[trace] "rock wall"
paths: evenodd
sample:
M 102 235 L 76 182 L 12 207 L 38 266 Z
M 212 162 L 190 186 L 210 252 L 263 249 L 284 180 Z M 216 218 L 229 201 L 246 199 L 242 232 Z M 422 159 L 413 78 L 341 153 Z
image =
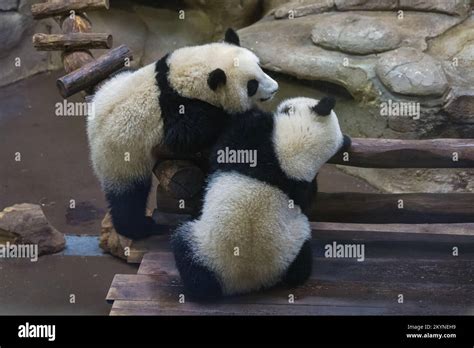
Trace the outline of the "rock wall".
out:
M 350 125 L 347 121 L 348 115 L 342 115 L 344 131 L 355 136 L 382 137 L 415 139 L 424 138 L 458 137 L 474 138 L 474 19 L 470 0 L 443 1 L 405 0 L 299 0 L 286 2 L 274 1 L 264 1 L 265 15 L 259 22 L 239 30 L 243 45 L 254 51 L 261 59 L 262 64 L 266 69 L 303 80 L 324 81 L 339 85 L 346 89 L 354 99 L 354 109 L 366 109 L 366 117 L 355 111 L 351 117 L 357 117 Z M 474 192 L 474 171 L 450 169 L 384 170 L 345 167 L 340 166 L 341 170 L 364 179 L 384 192 Z M 380 123 L 385 123 L 385 129 L 380 129 Z
M 287 77 L 296 78 L 291 84 L 291 95 L 298 95 L 307 90 L 308 81 L 330 83 L 346 90 L 353 99 L 352 104 L 346 102 L 340 107 L 345 131 L 354 136 L 404 138 L 474 137 L 474 18 L 470 0 L 248 0 L 161 0 L 113 0 L 109 11 L 88 12 L 94 31 L 111 33 L 114 37 L 114 47 L 124 43 L 133 50 L 135 67 L 150 63 L 170 51 L 183 46 L 213 41 L 220 38 L 227 27 L 242 28 L 239 32 L 243 46 L 253 50 L 260 57 L 263 67 L 278 74 L 282 81 Z M 53 33 L 58 31 L 58 25 L 51 19 L 33 21 L 28 8 L 38 0 L 3 0 L 0 5 L 0 87 L 39 72 L 62 68 L 59 52 L 38 52 L 32 48 L 31 37 L 36 32 Z M 383 171 L 348 168 L 341 169 L 363 178 L 383 190 L 401 192 L 405 186 L 407 191 L 473 191 L 472 185 L 464 184 L 474 178 L 473 171 L 443 170 L 405 170 Z M 100 56 L 104 50 L 94 50 L 94 56 Z M 288 95 L 283 89 L 279 94 Z
M 261 0 L 213 0 L 153 1 L 112 0 L 110 9 L 106 11 L 92 11 L 88 13 L 94 32 L 112 33 L 114 40 L 114 48 L 124 43 L 131 48 L 134 56 L 134 68 L 152 62 L 166 53 L 183 46 L 209 42 L 222 37 L 224 31 L 229 27 L 240 28 L 256 21 L 262 16 Z M 59 33 L 59 27 L 53 19 L 36 21 L 31 18 L 30 5 L 40 0 L 1 0 L 0 8 L 0 87 L 41 72 L 63 68 L 59 52 L 38 52 L 33 47 L 31 41 L 33 33 Z M 104 53 L 104 50 L 92 50 L 96 58 Z

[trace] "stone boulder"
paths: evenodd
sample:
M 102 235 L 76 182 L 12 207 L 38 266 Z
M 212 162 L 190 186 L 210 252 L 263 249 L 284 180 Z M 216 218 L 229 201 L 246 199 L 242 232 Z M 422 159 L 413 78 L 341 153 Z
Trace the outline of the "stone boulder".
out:
M 431 95 L 441 95 L 446 91 L 448 84 L 446 77 L 440 63 L 435 60 L 430 56 L 412 48 L 400 48 L 384 55 L 377 61 L 376 70 L 377 75 L 384 85 L 393 92 L 406 95 L 424 96 Z
M 14 205 L 6 208 L 0 212 L 0 242 L 4 243 L 9 242 L 13 244 L 33 244 L 38 245 L 38 249 L 39 255 L 56 253 L 64 249 L 65 245 L 65 238 L 63 234 L 50 225 L 40 206 L 35 204 L 22 203 Z
M 387 51 L 397 48 L 401 41 L 399 33 L 395 27 L 385 25 L 385 22 L 377 18 L 355 14 L 350 16 L 346 16 L 340 21 L 332 16 L 327 16 L 317 23 L 312 31 L 312 41 L 316 44 L 326 48 L 354 54 L 359 54 L 363 55 Z
M 2 49 L 0 52 L 0 57 L 4 57 L 11 50 L 20 43 L 24 33 L 32 24 L 32 20 L 28 17 L 17 12 L 0 12 L 0 41 L 2 44 Z
M 391 0 L 335 0 L 335 4 L 338 10 L 344 11 L 351 10 L 383 10 L 387 11 L 396 10 L 408 10 L 432 12 L 436 12 L 459 16 L 467 16 L 470 10 L 470 0 Z
M 0 3 L 0 11 L 8 11 L 17 10 L 18 8 L 18 0 L 2 0 Z
M 287 18 L 291 18 L 289 19 L 325 12 L 333 9 L 334 5 L 334 0 L 295 0 L 280 6 L 273 11 L 275 19 Z

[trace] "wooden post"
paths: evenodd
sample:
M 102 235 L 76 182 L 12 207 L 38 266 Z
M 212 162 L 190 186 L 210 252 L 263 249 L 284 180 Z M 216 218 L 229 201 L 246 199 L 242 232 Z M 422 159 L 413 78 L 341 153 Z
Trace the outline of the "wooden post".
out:
M 58 15 L 71 14 L 71 11 L 82 11 L 102 9 L 109 9 L 109 0 L 63 0 L 59 2 L 45 2 L 31 5 L 31 11 L 34 19 L 39 19 L 56 16 Z
M 474 139 L 443 139 L 421 140 L 381 139 L 359 138 L 353 138 L 351 147 L 346 155 L 340 153 L 330 159 L 329 163 L 359 167 L 374 168 L 474 168 Z
M 36 49 L 45 51 L 64 50 L 96 49 L 109 49 L 112 47 L 113 43 L 112 35 L 104 33 L 85 33 L 77 32 L 79 33 L 59 34 L 44 34 L 38 33 L 33 36 L 33 44 Z
M 66 98 L 80 91 L 94 86 L 114 72 L 125 66 L 127 59 L 132 60 L 132 54 L 129 48 L 125 45 L 121 45 L 98 58 L 97 60 L 91 62 L 72 72 L 67 75 L 62 77 L 57 80 L 57 85 L 62 96 Z

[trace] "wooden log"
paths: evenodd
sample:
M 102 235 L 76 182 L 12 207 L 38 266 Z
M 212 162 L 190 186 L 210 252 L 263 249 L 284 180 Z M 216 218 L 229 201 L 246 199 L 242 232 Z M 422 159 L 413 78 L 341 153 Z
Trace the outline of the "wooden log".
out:
M 319 192 L 315 201 L 308 211 L 309 221 L 328 222 L 365 223 L 371 224 L 376 223 L 413 223 L 417 224 L 426 223 L 474 223 L 474 194 L 468 193 L 439 193 L 376 194 L 368 193 L 329 193 Z M 200 210 L 201 199 L 193 198 L 185 200 L 185 208 L 180 208 L 180 200 L 157 191 L 157 208 L 162 212 L 181 214 L 192 214 Z M 404 208 L 398 208 L 401 203 Z
M 396 194 L 348 193 L 324 193 L 320 192 L 310 209 L 308 214 L 311 221 L 369 223 L 461 223 L 474 222 L 474 194 L 468 193 L 418 193 Z
M 56 16 L 58 15 L 69 14 L 73 11 L 83 11 L 103 9 L 109 9 L 109 0 L 63 0 L 61 1 L 52 1 L 35 4 L 31 5 L 31 11 L 34 19 L 39 19 Z
M 359 138 L 353 138 L 351 147 L 348 153 L 348 160 L 344 160 L 344 153 L 339 153 L 328 161 L 328 163 L 338 164 L 358 167 L 375 168 L 474 168 L 474 139 L 442 139 L 420 140 L 381 139 Z
M 109 49 L 112 47 L 113 43 L 112 35 L 104 33 L 81 33 L 59 34 L 44 34 L 38 33 L 33 36 L 33 44 L 36 49 L 46 51 L 65 50 L 88 49 Z
M 121 45 L 105 54 L 94 61 L 89 63 L 82 67 L 57 80 L 57 86 L 61 94 L 64 98 L 68 97 L 80 91 L 94 86 L 114 72 L 124 67 L 126 63 L 127 59 L 132 60 L 132 54 L 129 48 L 125 45 Z
M 174 161 L 165 161 L 159 164 L 154 168 L 154 172 L 159 182 L 159 185 L 165 194 L 166 194 L 173 198 L 184 199 L 190 198 L 198 194 L 203 188 L 205 176 L 202 170 L 191 162 L 189 161 L 178 160 Z

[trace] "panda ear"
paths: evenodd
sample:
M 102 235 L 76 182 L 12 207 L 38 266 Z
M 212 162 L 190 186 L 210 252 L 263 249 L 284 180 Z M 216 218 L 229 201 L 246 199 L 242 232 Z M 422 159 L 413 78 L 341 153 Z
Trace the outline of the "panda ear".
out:
M 211 90 L 215 91 L 219 86 L 227 84 L 226 83 L 227 78 L 225 72 L 221 69 L 217 68 L 210 73 L 207 80 L 208 86 L 209 86 Z
M 332 97 L 325 97 L 320 100 L 318 104 L 313 107 L 312 106 L 312 110 L 316 112 L 318 115 L 323 116 L 328 116 L 331 112 L 335 105 L 336 100 Z
M 225 34 L 225 37 L 224 42 L 238 46 L 240 46 L 240 39 L 238 35 L 232 28 L 228 28 Z

